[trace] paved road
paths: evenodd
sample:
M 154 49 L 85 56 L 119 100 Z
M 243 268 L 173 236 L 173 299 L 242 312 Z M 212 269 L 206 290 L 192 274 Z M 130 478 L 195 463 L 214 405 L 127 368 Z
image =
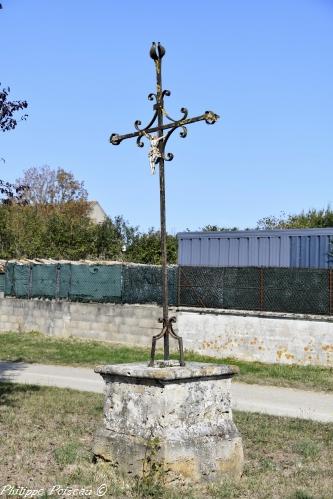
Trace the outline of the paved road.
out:
M 252 385 L 241 383 L 233 382 L 232 387 L 233 409 L 252 412 L 259 412 L 273 415 L 295 417 L 323 422 L 333 422 L 333 395 L 321 392 L 306 391 L 287 388 L 281 388 L 270 386 Z M 55 386 L 63 388 L 70 388 L 82 391 L 104 393 L 104 383 L 101 377 L 93 372 L 93 369 L 83 368 L 7 362 L 0 361 L 0 381 L 6 381 L 38 385 Z

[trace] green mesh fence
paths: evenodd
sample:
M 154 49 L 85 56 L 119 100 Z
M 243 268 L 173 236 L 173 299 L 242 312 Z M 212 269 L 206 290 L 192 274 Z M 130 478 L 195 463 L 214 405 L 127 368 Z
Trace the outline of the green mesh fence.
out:
M 69 300 L 107 302 L 120 302 L 122 293 L 121 284 L 121 265 L 72 265 L 71 270 L 71 278 L 69 296 Z
M 57 289 L 58 275 L 59 271 L 58 269 L 58 265 L 54 264 L 45 264 L 41 265 L 32 265 L 31 270 L 32 274 L 31 278 L 32 282 L 31 291 L 30 297 L 37 298 L 57 298 Z
M 62 264 L 58 264 L 59 270 L 58 269 L 58 274 L 59 284 L 57 288 L 58 292 L 55 297 L 61 299 L 69 299 L 70 294 L 71 278 L 71 271 L 72 267 L 71 263 L 60 263 Z
M 5 296 L 15 296 L 14 290 L 13 288 L 14 278 L 13 276 L 14 272 L 15 264 L 14 264 L 10 262 L 6 264 L 5 275 Z
M 249 267 L 245 268 L 223 268 L 223 304 L 224 308 L 230 308 L 250 310 L 257 310 L 261 308 L 260 303 L 260 274 L 257 269 Z
M 329 314 L 333 312 L 330 309 L 330 295 L 329 276 L 332 271 L 328 271 L 324 269 L 280 269 L 268 268 L 264 270 L 263 295 L 263 309 L 274 311 L 280 311 L 300 313 L 319 314 Z
M 209 308 L 216 308 L 316 314 L 333 314 L 333 269 L 264 268 L 246 267 L 240 268 L 224 267 L 212 267 L 168 266 L 169 305 Z M 51 263 L 47 264 L 20 264 L 16 262 L 9 262 L 6 266 L 4 282 L 5 295 L 20 298 L 66 299 L 74 301 L 124 303 L 162 303 L 162 272 L 161 267 L 151 265 L 117 264 L 112 265 L 98 264 Z
M 5 284 L 5 294 L 8 296 L 14 296 L 18 298 L 38 298 L 61 299 L 69 299 L 75 301 L 94 301 L 101 302 L 105 301 L 114 302 L 120 301 L 122 292 L 121 285 L 121 265 L 96 265 L 63 263 L 53 264 L 30 264 L 24 265 L 13 262 L 9 262 L 6 267 Z
M 223 308 L 223 288 L 222 284 L 223 268 L 204 267 L 200 267 L 200 272 L 198 272 L 198 267 L 185 266 L 187 267 L 179 267 L 179 280 L 178 299 L 179 305 L 186 306 L 190 306 L 216 308 Z
M 123 286 L 122 291 L 122 301 L 125 303 L 162 303 L 162 272 L 161 267 L 145 265 L 124 265 L 122 271 Z M 169 305 L 176 305 L 177 301 L 177 266 L 168 266 L 168 283 Z
M 47 264 L 21 264 L 14 262 L 9 262 L 6 269 L 5 280 L 5 295 L 20 298 L 33 298 L 66 299 L 73 301 L 93 302 L 134 303 L 162 303 L 162 273 L 160 267 L 147 265 L 128 265 L 116 264 L 112 265 L 94 264 L 53 263 Z M 169 303 L 175 306 L 177 299 L 177 266 L 170 266 L 168 270 L 169 282 Z
M 195 267 L 185 266 L 179 268 L 178 305 L 208 308 L 216 308 L 300 313 L 319 314 L 333 314 L 333 276 L 332 269 L 267 268 L 243 267 L 245 268 L 219 267 Z
M 31 297 L 32 287 L 32 265 L 18 265 L 14 263 L 8 263 L 6 268 L 5 289 L 5 294 L 19 298 L 26 298 Z

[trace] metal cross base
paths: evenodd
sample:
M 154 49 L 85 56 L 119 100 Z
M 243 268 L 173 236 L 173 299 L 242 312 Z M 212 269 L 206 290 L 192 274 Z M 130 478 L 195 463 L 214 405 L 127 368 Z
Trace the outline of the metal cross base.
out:
M 159 339 L 164 338 L 164 361 L 159 361 L 158 366 L 162 367 L 185 366 L 183 348 L 183 341 L 182 337 L 178 336 L 175 332 L 173 328 L 172 323 L 176 322 L 176 317 L 172 317 L 168 318 L 160 318 L 158 322 L 163 323 L 163 327 L 161 332 L 157 335 L 153 336 L 152 341 L 151 356 L 149 364 L 149 367 L 155 367 L 155 358 L 156 344 Z M 179 363 L 174 361 L 169 361 L 169 335 L 178 341 L 179 355 Z

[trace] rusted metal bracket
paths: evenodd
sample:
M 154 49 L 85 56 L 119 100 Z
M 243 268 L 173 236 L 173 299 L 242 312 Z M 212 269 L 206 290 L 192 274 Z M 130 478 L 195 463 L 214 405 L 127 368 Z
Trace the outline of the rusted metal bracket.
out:
M 149 364 L 150 367 L 154 367 L 155 363 L 156 344 L 158 340 L 164 338 L 164 361 L 168 362 L 169 358 L 169 341 L 165 341 L 168 340 L 170 336 L 178 341 L 179 357 L 179 366 L 185 366 L 183 348 L 183 342 L 182 337 L 178 336 L 174 330 L 172 324 L 176 322 L 176 317 L 172 316 L 172 317 L 166 319 L 160 318 L 158 322 L 163 323 L 162 331 L 157 335 L 153 336 L 152 341 L 151 356 Z

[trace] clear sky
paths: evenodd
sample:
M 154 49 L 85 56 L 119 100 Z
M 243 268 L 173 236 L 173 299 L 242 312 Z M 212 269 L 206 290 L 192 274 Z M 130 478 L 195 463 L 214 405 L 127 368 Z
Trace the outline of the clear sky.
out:
M 91 199 L 98 200 L 110 216 L 120 214 L 143 230 L 159 224 L 159 198 L 158 175 L 150 176 L 147 154 L 148 148 L 139 149 L 133 139 L 115 147 L 108 142 L 110 133 L 130 133 L 137 118 L 147 123 L 152 115 L 151 103 L 147 99 L 148 93 L 155 90 L 154 65 L 148 54 L 151 41 L 160 41 L 167 48 L 163 61 L 164 87 L 172 91 L 165 104 L 171 116 L 178 117 L 180 107 L 187 107 L 192 117 L 211 109 L 221 115 L 221 120 L 212 127 L 202 122 L 188 126 L 188 137 L 182 140 L 175 132 L 168 144 L 175 157 L 167 166 L 167 228 L 172 232 L 215 224 L 226 226 L 254 227 L 258 219 L 267 215 L 325 207 L 333 198 L 333 0 L 224 0 L 151 2 L 100 0 L 2 0 L 3 9 L 0 13 L 2 51 L 0 80 L 3 86 L 11 86 L 11 98 L 27 99 L 29 118 L 13 131 L 1 134 L 0 155 L 7 161 L 0 167 L 1 178 L 13 181 L 28 167 L 47 165 L 73 171 L 76 177 L 84 181 Z

